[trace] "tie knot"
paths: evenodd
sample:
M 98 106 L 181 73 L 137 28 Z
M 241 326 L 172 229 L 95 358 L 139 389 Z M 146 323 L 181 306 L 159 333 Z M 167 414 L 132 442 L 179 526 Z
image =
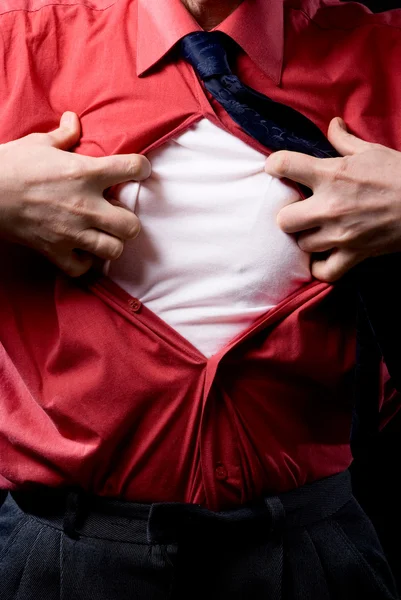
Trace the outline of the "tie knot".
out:
M 189 62 L 198 73 L 202 80 L 221 75 L 228 75 L 233 74 L 228 63 L 226 50 L 223 45 L 224 35 L 219 32 L 211 32 L 201 31 L 188 34 L 182 39 L 180 43 L 181 52 L 184 59 Z

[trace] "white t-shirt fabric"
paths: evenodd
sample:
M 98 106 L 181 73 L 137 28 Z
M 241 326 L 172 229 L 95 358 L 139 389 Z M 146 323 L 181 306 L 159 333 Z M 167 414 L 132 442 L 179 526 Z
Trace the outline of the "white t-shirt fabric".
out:
M 131 295 L 141 300 L 145 305 L 184 337 L 206 357 L 212 356 L 248 327 L 261 315 L 276 305 L 311 279 L 309 255 L 301 251 L 293 236 L 281 232 L 275 220 L 281 207 L 300 199 L 298 192 L 290 186 L 264 172 L 265 156 L 224 130 L 204 119 L 147 155 L 153 168 L 150 178 L 141 183 L 128 183 L 118 187 L 117 198 L 139 217 L 142 227 L 140 236 L 126 244 L 122 256 L 108 265 L 108 276 Z

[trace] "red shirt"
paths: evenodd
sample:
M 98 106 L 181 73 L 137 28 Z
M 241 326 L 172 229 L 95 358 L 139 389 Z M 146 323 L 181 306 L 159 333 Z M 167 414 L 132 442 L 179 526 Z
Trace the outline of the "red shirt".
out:
M 350 462 L 349 439 L 355 347 L 354 332 L 355 301 L 344 284 L 310 283 L 271 310 L 209 360 L 154 314 L 106 278 L 70 280 L 30 250 L 4 245 L 0 276 L 0 394 L 0 486 L 15 489 L 33 482 L 54 486 L 76 483 L 98 494 L 117 496 L 136 501 L 184 501 L 202 503 L 214 509 L 240 504 L 264 493 L 286 490 L 345 469 Z M 147 152 L 204 117 L 268 155 L 268 151 L 247 136 L 204 90 L 188 64 L 179 59 L 173 47 L 182 36 L 200 28 L 177 0 L 3 0 L 0 9 L 0 84 L 2 92 L 0 111 L 0 141 L 4 142 L 32 132 L 54 129 L 63 110 L 73 110 L 80 115 L 84 133 L 77 152 L 97 156 L 116 153 Z M 241 48 L 235 70 L 245 83 L 307 115 L 325 132 L 331 117 L 342 115 L 352 131 L 363 138 L 401 149 L 401 80 L 399 73 L 401 10 L 374 16 L 360 4 L 313 0 L 247 0 L 218 28 L 234 38 Z

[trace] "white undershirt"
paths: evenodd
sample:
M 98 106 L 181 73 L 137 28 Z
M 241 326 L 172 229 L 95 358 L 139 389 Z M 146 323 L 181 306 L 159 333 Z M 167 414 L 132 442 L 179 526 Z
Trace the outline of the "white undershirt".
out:
M 309 256 L 301 251 L 292 237 L 282 232 L 276 224 L 276 216 L 282 207 L 299 199 L 297 192 L 283 182 L 264 173 L 265 156 L 205 119 L 147 155 L 152 165 L 152 176 L 142 184 L 130 183 L 119 187 L 119 199 L 139 217 L 143 229 L 137 239 L 127 243 L 121 257 L 109 265 L 108 275 L 127 292 L 137 298 L 209 358 L 261 315 L 311 279 Z

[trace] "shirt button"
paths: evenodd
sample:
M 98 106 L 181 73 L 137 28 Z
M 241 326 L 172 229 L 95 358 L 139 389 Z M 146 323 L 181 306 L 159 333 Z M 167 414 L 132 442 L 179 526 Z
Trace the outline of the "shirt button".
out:
M 138 299 L 134 298 L 130 300 L 129 300 L 128 304 L 130 312 L 135 313 L 139 311 L 141 307 L 142 304 Z
M 228 475 L 226 468 L 222 465 L 218 465 L 215 470 L 215 474 L 217 479 L 223 481 L 221 480 L 226 480 Z

